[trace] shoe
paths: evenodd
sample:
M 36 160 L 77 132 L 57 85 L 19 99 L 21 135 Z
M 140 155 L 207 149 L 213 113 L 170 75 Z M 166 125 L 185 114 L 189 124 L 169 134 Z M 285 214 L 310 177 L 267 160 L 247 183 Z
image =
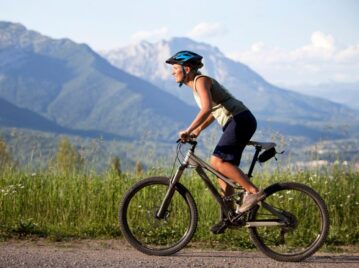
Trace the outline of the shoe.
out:
M 262 190 L 255 194 L 250 194 L 245 197 L 243 201 L 243 204 L 238 208 L 238 212 L 243 213 L 249 210 L 254 207 L 257 203 L 263 200 L 266 196 L 265 192 Z
M 240 210 L 241 204 L 237 203 L 236 202 L 235 208 L 235 212 L 236 214 L 240 214 L 242 213 L 238 210 Z M 249 192 L 245 192 L 243 196 L 242 203 L 242 204 L 245 203 L 248 196 L 251 195 Z
M 228 227 L 228 223 L 224 220 L 223 219 L 211 227 L 211 232 L 215 234 L 219 234 L 224 233 L 226 228 Z

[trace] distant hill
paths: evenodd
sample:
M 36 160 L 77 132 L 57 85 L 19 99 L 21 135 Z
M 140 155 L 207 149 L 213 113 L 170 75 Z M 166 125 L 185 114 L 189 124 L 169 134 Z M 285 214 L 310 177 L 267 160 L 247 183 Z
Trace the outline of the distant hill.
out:
M 351 108 L 355 109 L 359 111 L 359 82 L 347 83 L 330 82 L 316 85 L 299 85 L 292 87 L 295 91 L 314 96 L 325 98 L 332 101 L 343 104 Z
M 23 25 L 4 22 L 0 22 L 0 97 L 17 106 L 37 113 L 63 127 L 75 129 L 90 130 L 97 130 L 122 136 L 139 137 L 148 137 L 158 139 L 167 139 L 174 136 L 178 130 L 186 125 L 195 112 L 195 108 L 185 104 L 170 94 L 166 93 L 149 83 L 114 67 L 84 44 L 77 44 L 67 39 L 56 40 L 28 30 Z
M 39 115 L 36 113 L 24 108 L 19 108 L 4 99 L 0 98 L 0 126 L 13 127 L 25 128 L 29 128 L 39 130 L 43 130 L 51 132 L 60 132 L 65 130 L 64 128 Z
M 34 170 L 39 170 L 39 168 L 47 168 L 50 161 L 55 157 L 59 140 L 65 136 L 69 139 L 71 143 L 75 146 L 85 161 L 85 169 L 92 171 L 103 171 L 110 168 L 111 159 L 115 156 L 119 157 L 122 171 L 134 171 L 135 161 L 140 161 L 146 167 L 149 162 L 144 159 L 139 157 L 139 152 L 127 152 L 128 148 L 131 148 L 132 144 L 136 144 L 136 141 L 129 141 L 121 139 L 109 140 L 103 139 L 99 136 L 85 136 L 70 132 L 54 132 L 15 127 L 8 127 L 0 124 L 0 139 L 5 140 L 8 150 L 17 164 L 19 169 Z
M 188 88 L 184 88 L 178 89 L 171 75 L 171 71 L 170 67 L 164 63 L 169 56 L 180 50 L 192 50 L 204 56 L 204 64 L 203 73 L 211 76 L 215 78 L 230 90 L 234 96 L 244 101 L 247 106 L 261 119 L 266 121 L 286 123 L 302 125 L 322 125 L 359 121 L 356 111 L 337 103 L 320 98 L 301 94 L 280 88 L 270 84 L 247 66 L 239 62 L 234 61 L 228 58 L 217 48 L 204 43 L 199 43 L 187 38 L 174 38 L 168 41 L 162 41 L 155 43 L 143 42 L 125 47 L 100 53 L 105 57 L 114 65 L 134 75 L 142 77 L 168 92 L 180 98 L 190 104 L 194 104 L 192 93 Z
M 96 138 L 100 137 L 107 140 L 114 139 L 124 140 L 128 141 L 133 139 L 130 137 L 120 136 L 115 134 L 107 133 L 103 131 L 93 130 L 86 130 L 74 129 L 63 127 L 51 121 L 40 115 L 25 108 L 20 108 L 1 98 L 0 99 L 0 127 L 9 127 L 27 129 L 43 131 L 52 133 L 74 135 L 85 137 Z

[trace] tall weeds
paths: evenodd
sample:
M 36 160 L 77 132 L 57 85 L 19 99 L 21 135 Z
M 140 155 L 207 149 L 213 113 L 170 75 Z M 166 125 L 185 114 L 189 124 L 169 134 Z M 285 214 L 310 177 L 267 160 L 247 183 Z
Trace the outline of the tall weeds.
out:
M 117 237 L 121 236 L 118 226 L 118 209 L 121 198 L 125 191 L 138 180 L 147 176 L 160 175 L 170 175 L 166 170 L 150 170 L 141 175 L 119 173 L 112 170 L 100 175 L 90 172 L 83 173 L 74 171 L 70 173 L 57 172 L 53 170 L 36 173 L 25 173 L 9 167 L 1 170 L 0 175 L 0 237 L 33 235 L 49 237 L 56 240 L 68 237 L 84 238 L 89 237 Z M 321 194 L 328 206 L 330 215 L 331 223 L 330 235 L 327 242 L 331 245 L 357 243 L 359 239 L 359 173 L 335 166 L 322 171 L 295 171 L 265 172 L 256 174 L 254 181 L 258 185 L 263 188 L 274 182 L 285 181 L 294 181 L 308 184 Z M 238 230 L 228 230 L 224 235 L 214 236 L 209 231 L 210 226 L 218 220 L 219 214 L 219 208 L 199 177 L 193 172 L 186 172 L 181 181 L 191 192 L 195 199 L 199 210 L 199 226 L 194 240 L 214 244 L 230 245 L 234 247 L 251 247 L 246 229 Z

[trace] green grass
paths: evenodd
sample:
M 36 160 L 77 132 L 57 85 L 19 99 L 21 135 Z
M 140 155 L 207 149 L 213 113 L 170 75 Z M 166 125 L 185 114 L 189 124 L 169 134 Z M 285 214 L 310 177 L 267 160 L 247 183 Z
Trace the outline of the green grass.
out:
M 164 175 L 168 172 L 161 170 L 152 170 L 140 176 L 132 174 L 124 174 L 120 176 L 110 172 L 99 175 L 90 173 L 82 174 L 63 175 L 52 172 L 26 173 L 9 169 L 0 172 L 0 238 L 35 236 L 46 237 L 57 241 L 69 238 L 116 238 L 121 236 L 118 224 L 118 209 L 121 198 L 126 190 L 137 181 L 144 177 L 156 175 Z M 319 192 L 328 205 L 331 223 L 330 234 L 327 240 L 329 246 L 352 244 L 358 243 L 359 239 L 359 173 L 338 168 L 330 168 L 319 171 L 296 171 L 266 172 L 256 174 L 255 184 L 263 188 L 275 182 L 286 181 L 293 181 L 307 184 Z M 210 246 L 224 245 L 228 248 L 249 248 L 253 247 L 245 228 L 238 230 L 228 230 L 222 235 L 212 235 L 208 229 L 219 219 L 219 209 L 209 192 L 196 174 L 187 171 L 181 181 L 191 192 L 197 204 L 199 211 L 199 225 L 193 240 L 199 243 L 203 242 Z

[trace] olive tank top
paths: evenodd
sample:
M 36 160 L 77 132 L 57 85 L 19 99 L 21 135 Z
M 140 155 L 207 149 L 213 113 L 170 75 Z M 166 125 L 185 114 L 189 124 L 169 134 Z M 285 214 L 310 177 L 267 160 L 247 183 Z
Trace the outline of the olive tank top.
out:
M 194 88 L 193 92 L 196 103 L 201 108 L 200 98 L 197 92 L 196 85 L 197 79 L 201 77 L 206 77 L 210 78 L 212 82 L 212 87 L 211 85 L 210 91 L 212 98 L 212 107 L 211 112 L 213 116 L 217 121 L 223 127 L 231 117 L 248 109 L 243 103 L 235 98 L 230 94 L 226 88 L 225 88 L 214 79 L 210 77 L 202 75 L 197 75 L 194 80 Z

